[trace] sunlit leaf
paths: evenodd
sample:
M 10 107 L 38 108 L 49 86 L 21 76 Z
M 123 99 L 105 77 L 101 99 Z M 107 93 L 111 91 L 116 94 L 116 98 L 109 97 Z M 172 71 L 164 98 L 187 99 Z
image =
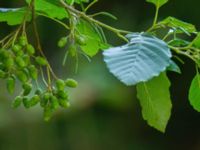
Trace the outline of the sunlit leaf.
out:
M 21 8 L 11 8 L 13 9 L 9 8 L 8 9 L 6 8 L 0 8 L 0 22 L 5 22 L 9 25 L 17 25 L 22 23 L 24 21 L 22 20 L 30 21 L 31 19 L 31 12 L 25 7 Z
M 151 126 L 157 129 L 162 132 L 165 132 L 166 127 L 171 114 L 171 110 L 172 106 L 171 102 L 169 89 L 170 85 L 170 82 L 167 77 L 165 73 L 161 73 L 159 77 L 156 77 L 149 81 L 145 83 L 141 83 L 137 85 L 137 96 L 140 102 L 140 104 L 142 108 L 142 113 L 144 120 L 146 120 L 150 126 Z
M 93 56 L 101 49 L 109 48 L 107 47 L 108 45 L 103 42 L 100 34 L 96 32 L 96 31 L 92 25 L 88 22 L 83 20 L 80 20 L 77 25 L 76 27 L 78 31 L 79 34 L 85 38 L 85 45 L 82 45 L 80 46 L 81 48 L 84 52 L 85 53 L 90 56 Z

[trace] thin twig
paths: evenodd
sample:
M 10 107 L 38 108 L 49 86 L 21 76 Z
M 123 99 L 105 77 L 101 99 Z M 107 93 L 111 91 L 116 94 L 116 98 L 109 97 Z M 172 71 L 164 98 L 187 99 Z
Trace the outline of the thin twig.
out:
M 128 31 L 117 29 L 113 27 L 103 23 L 97 20 L 96 20 L 93 18 L 85 14 L 85 13 L 78 10 L 65 3 L 63 0 L 60 0 L 60 1 L 63 6 L 64 7 L 69 11 L 77 15 L 78 16 L 82 17 L 83 18 L 88 21 L 92 22 L 99 25 L 100 26 L 109 30 L 113 32 L 118 36 L 124 40 L 127 41 L 127 39 L 121 34 L 128 34 L 132 32 Z

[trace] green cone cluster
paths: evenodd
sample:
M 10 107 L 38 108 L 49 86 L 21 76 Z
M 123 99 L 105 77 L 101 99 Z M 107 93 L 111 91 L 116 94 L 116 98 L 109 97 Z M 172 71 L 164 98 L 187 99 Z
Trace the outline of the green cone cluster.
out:
M 36 106 L 38 103 L 43 108 L 44 112 L 44 120 L 47 121 L 51 118 L 53 112 L 60 107 L 64 108 L 68 108 L 70 104 L 69 103 L 69 98 L 66 87 L 71 87 L 73 88 L 77 86 L 77 82 L 72 79 L 68 79 L 65 81 L 61 79 L 57 79 L 54 84 L 53 80 L 44 88 L 40 88 L 38 84 L 38 76 L 41 71 L 41 68 L 45 67 L 47 68 L 49 64 L 45 57 L 36 54 L 35 47 L 30 44 L 25 36 L 20 36 L 22 37 L 17 38 L 15 42 L 10 45 L 0 49 L 0 78 L 6 80 L 7 89 L 10 94 L 14 94 L 15 90 L 15 85 L 18 80 L 21 85 L 22 90 L 19 95 L 17 95 L 12 103 L 12 108 L 17 108 L 22 105 L 27 109 Z

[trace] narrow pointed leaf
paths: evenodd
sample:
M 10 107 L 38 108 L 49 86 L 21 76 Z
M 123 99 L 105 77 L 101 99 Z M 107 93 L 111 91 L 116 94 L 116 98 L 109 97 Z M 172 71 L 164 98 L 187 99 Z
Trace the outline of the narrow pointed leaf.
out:
M 171 59 L 170 64 L 167 68 L 167 70 L 175 72 L 181 74 L 181 70 L 177 64 L 172 60 Z

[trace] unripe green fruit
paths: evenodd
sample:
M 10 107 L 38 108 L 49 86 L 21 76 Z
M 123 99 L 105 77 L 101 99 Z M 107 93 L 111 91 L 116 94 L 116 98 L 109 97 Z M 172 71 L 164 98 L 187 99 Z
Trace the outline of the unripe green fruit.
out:
M 38 95 L 34 95 L 30 100 L 30 106 L 32 107 L 36 105 L 40 102 L 40 96 Z
M 42 93 L 42 89 L 38 88 L 35 92 L 36 95 L 41 95 Z
M 29 43 L 26 47 L 27 52 L 29 55 L 33 55 L 35 52 L 35 48 L 30 44 Z
M 5 78 L 6 77 L 6 73 L 4 71 L 0 70 L 0 78 Z
M 3 62 L 0 62 L 0 70 L 4 70 L 5 68 L 5 64 L 4 66 Z
M 0 52 L 0 58 L 2 59 L 6 59 L 10 57 L 10 52 L 8 50 L 4 49 L 3 48 Z
M 65 81 L 65 85 L 72 88 L 76 88 L 78 86 L 78 82 L 73 79 L 68 79 Z
M 27 74 L 23 71 L 19 71 L 15 74 L 17 74 L 17 78 L 22 82 L 25 83 L 28 79 L 28 78 Z
M 21 104 L 23 100 L 23 97 L 19 96 L 17 96 L 12 103 L 12 108 L 18 108 Z
M 15 53 L 18 53 L 21 49 L 22 51 L 22 49 L 21 45 L 17 44 L 12 47 L 12 51 Z
M 35 60 L 38 65 L 44 66 L 48 64 L 47 60 L 44 58 L 40 56 L 38 56 L 38 58 L 37 56 Z
M 41 107 L 45 107 L 47 104 L 51 96 L 51 93 L 47 92 L 45 94 L 44 92 L 44 96 L 43 94 L 41 101 L 40 102 Z
M 23 68 L 27 65 L 26 64 L 23 58 L 19 56 L 18 55 L 15 59 L 15 61 L 18 67 Z
M 8 57 L 8 58 L 4 60 L 4 65 L 7 70 L 11 69 L 13 67 L 14 63 L 14 61 L 12 57 Z
M 19 38 L 19 44 L 22 46 L 26 46 L 28 42 L 27 43 L 27 39 L 26 36 L 22 36 L 20 37 Z
M 68 100 L 68 96 L 67 92 L 63 91 L 57 91 L 57 95 L 60 100 L 60 98 L 63 99 Z
M 23 104 L 25 108 L 30 108 L 31 107 L 30 104 L 28 97 L 23 97 Z
M 36 80 L 38 76 L 38 71 L 34 65 L 32 65 L 28 67 L 29 73 L 32 79 Z
M 23 90 L 23 95 L 26 96 L 29 94 L 30 94 L 30 93 L 32 89 L 32 84 L 28 83 L 24 83 L 22 86 L 22 87 L 24 91 Z
M 52 95 L 51 94 L 50 100 L 51 104 L 51 108 L 54 110 L 56 110 L 59 106 L 58 100 L 57 97 L 56 97 Z
M 76 37 L 75 37 L 78 44 L 82 46 L 86 45 L 87 43 L 86 42 L 86 38 L 85 37 L 80 35 L 76 35 Z
M 7 80 L 7 89 L 10 94 L 13 94 L 14 93 L 15 85 L 15 78 L 13 77 L 9 77 Z
M 64 90 L 65 86 L 65 82 L 61 79 L 58 79 L 56 82 L 56 86 L 59 91 L 60 91 Z
M 26 54 L 22 56 L 22 58 L 25 64 L 25 66 L 28 66 L 30 63 L 30 56 Z
M 77 53 L 76 45 L 73 45 L 69 46 L 69 50 L 68 48 L 69 54 L 73 57 L 75 57 Z
M 23 50 L 22 49 L 20 50 L 17 52 L 16 51 L 16 56 L 23 56 L 24 54 Z
M 59 48 L 62 48 L 66 46 L 67 42 L 67 38 L 66 37 L 62 37 L 58 42 L 58 44 L 57 44 Z
M 52 115 L 52 110 L 50 106 L 46 106 L 44 109 L 43 116 L 44 114 L 44 121 L 49 121 Z
M 59 105 L 64 108 L 68 108 L 70 105 L 69 101 L 68 101 L 64 99 L 59 99 Z

